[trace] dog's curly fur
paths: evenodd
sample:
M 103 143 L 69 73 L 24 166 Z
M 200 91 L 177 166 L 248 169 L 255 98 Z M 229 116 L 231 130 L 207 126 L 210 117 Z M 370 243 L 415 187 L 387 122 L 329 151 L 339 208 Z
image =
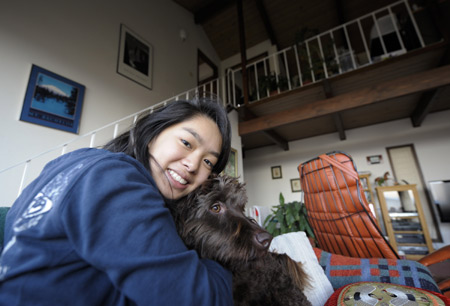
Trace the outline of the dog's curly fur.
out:
M 286 255 L 267 252 L 272 236 L 262 228 L 253 220 L 245 216 L 244 212 L 247 201 L 245 187 L 234 178 L 227 176 L 215 176 L 207 181 L 203 186 L 184 199 L 171 203 L 169 207 L 176 223 L 178 231 L 188 248 L 197 250 L 200 257 L 216 260 L 233 273 L 233 296 L 235 305 L 311 305 L 301 290 L 307 285 L 307 277 L 300 264 L 295 262 Z

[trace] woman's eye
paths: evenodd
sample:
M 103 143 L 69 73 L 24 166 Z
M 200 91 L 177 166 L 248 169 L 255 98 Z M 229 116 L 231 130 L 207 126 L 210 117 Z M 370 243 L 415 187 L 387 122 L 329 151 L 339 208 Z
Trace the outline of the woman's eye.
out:
M 181 141 L 186 147 L 191 148 L 191 144 L 187 141 L 183 139 L 181 139 Z
M 214 166 L 214 165 L 210 160 L 206 159 L 204 161 L 207 165 L 209 168 L 213 168 Z
M 211 206 L 210 209 L 211 211 L 215 213 L 219 213 L 221 210 L 221 206 L 219 204 L 215 204 Z

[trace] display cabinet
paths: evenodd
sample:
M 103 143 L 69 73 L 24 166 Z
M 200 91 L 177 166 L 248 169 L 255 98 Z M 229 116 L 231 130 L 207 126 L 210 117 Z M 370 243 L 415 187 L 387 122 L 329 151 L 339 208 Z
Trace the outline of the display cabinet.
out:
M 405 254 L 407 259 L 411 259 L 416 260 L 433 251 L 433 247 L 417 190 L 416 185 L 396 185 L 390 186 L 375 187 L 379 201 L 384 222 L 389 241 L 392 246 L 397 252 L 401 251 Z

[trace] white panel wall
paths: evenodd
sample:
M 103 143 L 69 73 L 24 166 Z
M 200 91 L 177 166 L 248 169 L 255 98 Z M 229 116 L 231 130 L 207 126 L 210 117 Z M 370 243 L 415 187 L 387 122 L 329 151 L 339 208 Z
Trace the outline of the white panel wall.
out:
M 244 160 L 244 169 L 249 201 L 249 205 L 273 206 L 278 204 L 279 193 L 282 192 L 287 201 L 300 200 L 300 193 L 291 193 L 290 179 L 300 177 L 297 168 L 299 164 L 319 155 L 320 154 L 336 150 L 347 152 L 353 157 L 358 171 L 370 171 L 372 183 L 375 178 L 382 175 L 387 171 L 392 172 L 385 147 L 409 144 L 414 144 L 420 166 L 422 170 L 425 182 L 435 180 L 450 179 L 450 164 L 448 160 L 450 153 L 450 111 L 429 114 L 421 127 L 413 128 L 409 119 L 395 121 L 363 128 L 346 130 L 347 140 L 340 141 L 337 134 L 330 134 L 289 143 L 290 151 L 283 151 L 278 147 L 274 146 L 248 151 Z M 383 158 L 383 164 L 369 165 L 366 160 L 367 156 L 381 154 Z M 271 166 L 281 165 L 283 178 L 272 180 L 271 175 Z M 446 244 L 450 244 L 450 224 L 442 224 L 441 228 Z
M 82 0 L 60 1 L 56 0 L 20 1 L 1 1 L 0 22 L 0 170 L 74 138 L 77 135 L 21 121 L 19 119 L 32 63 L 87 86 L 80 125 L 80 134 L 83 134 L 196 86 L 197 78 L 197 48 L 199 48 L 212 60 L 219 64 L 218 57 L 201 28 L 194 24 L 193 15 L 171 1 L 164 0 L 96 1 Z M 122 22 L 154 46 L 153 89 L 150 90 L 116 73 L 120 26 Z M 0 205 L 5 204 L 5 193 L 10 192 L 9 183 L 18 177 L 10 177 L 0 182 L 0 189 L 3 195 Z M 182 28 L 187 32 L 187 39 L 183 42 L 178 34 Z

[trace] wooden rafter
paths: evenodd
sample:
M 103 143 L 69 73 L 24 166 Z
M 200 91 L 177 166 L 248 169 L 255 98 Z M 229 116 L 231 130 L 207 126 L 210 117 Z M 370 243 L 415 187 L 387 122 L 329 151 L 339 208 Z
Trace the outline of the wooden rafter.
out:
M 325 115 L 327 115 L 346 110 L 383 101 L 430 90 L 444 86 L 450 85 L 450 65 L 446 65 L 441 67 L 380 83 L 327 99 L 317 101 L 291 109 L 253 119 L 239 123 L 239 132 L 240 136 L 271 129 L 288 124 Z
M 242 76 L 243 92 L 244 100 L 244 104 L 247 105 L 249 100 L 248 87 L 247 63 L 246 50 L 245 27 L 244 23 L 243 6 L 242 0 L 236 0 L 237 16 L 238 20 L 238 24 L 240 47 L 241 60 Z
M 234 4 L 235 4 L 236 0 L 223 0 L 219 1 L 213 1 L 194 12 L 194 20 L 196 24 L 202 24 L 223 10 Z
M 285 151 L 289 151 L 289 146 L 288 141 L 287 141 L 281 136 L 279 134 L 272 130 L 265 130 L 267 131 L 263 131 L 263 134 L 273 142 Z M 257 116 L 247 108 L 242 108 L 241 114 L 242 114 L 246 121 L 247 120 L 257 118 Z
M 444 88 L 442 86 L 441 88 L 434 90 L 428 91 L 423 94 L 418 104 L 411 117 L 412 125 L 415 127 L 419 127 L 425 119 L 432 107 L 438 99 L 442 92 Z
M 344 127 L 342 119 L 340 113 L 334 113 L 333 116 L 334 123 L 339 135 L 340 140 L 345 140 L 346 136 Z M 322 82 L 323 87 L 326 99 L 327 98 L 331 98 L 334 96 L 331 83 L 329 79 L 324 79 Z
M 273 45 L 277 45 L 275 46 L 279 47 L 278 41 L 267 13 L 266 9 L 262 0 L 255 0 L 258 11 L 263 23 L 268 36 L 272 44 Z

